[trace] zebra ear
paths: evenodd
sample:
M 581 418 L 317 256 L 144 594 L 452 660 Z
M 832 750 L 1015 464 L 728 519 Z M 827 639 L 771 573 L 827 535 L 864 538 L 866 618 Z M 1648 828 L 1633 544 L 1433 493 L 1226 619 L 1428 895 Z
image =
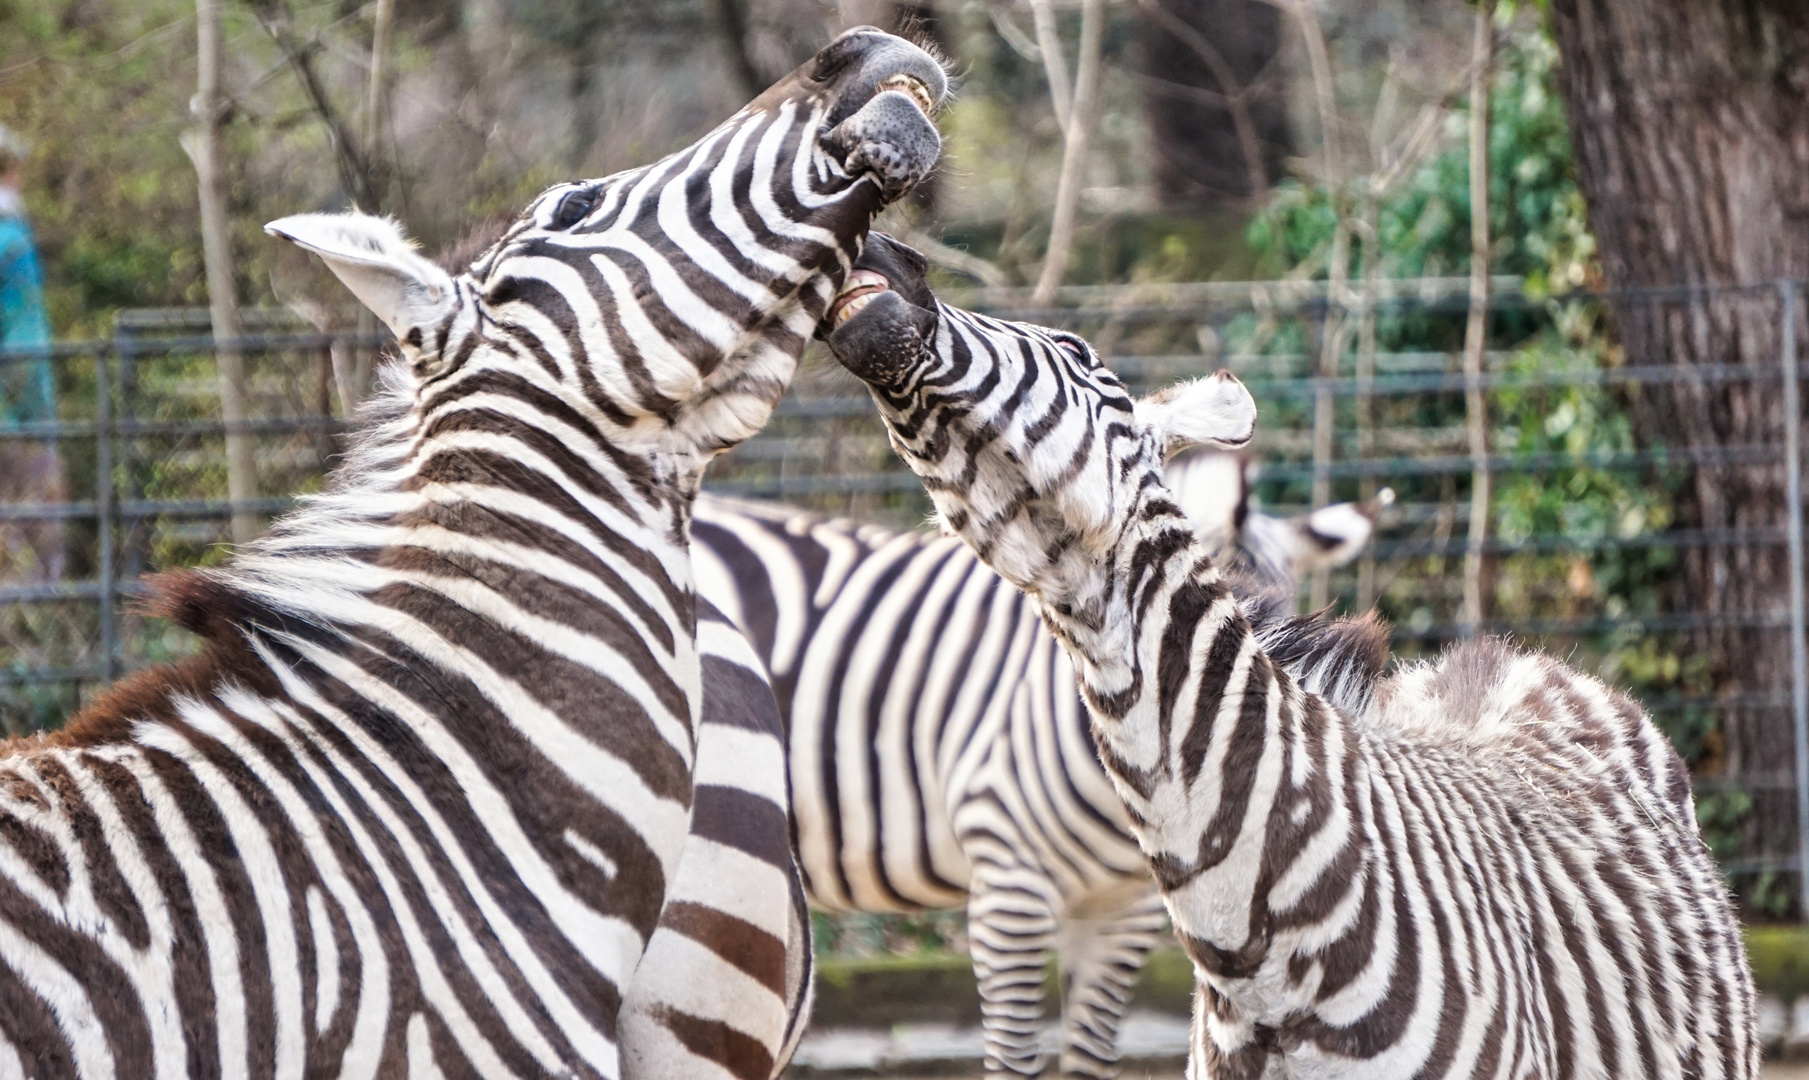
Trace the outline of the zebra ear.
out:
M 1209 445 L 1230 448 L 1242 447 L 1253 437 L 1256 418 L 1256 406 L 1246 387 L 1228 371 L 1222 370 L 1208 377 L 1172 385 L 1137 401 L 1135 415 L 1155 432 L 1168 457 L 1194 446 Z
M 267 223 L 264 231 L 318 255 L 342 282 L 405 343 L 420 347 L 424 331 L 437 325 L 452 308 L 455 292 L 450 274 L 417 253 L 393 220 L 358 213 L 293 215 Z

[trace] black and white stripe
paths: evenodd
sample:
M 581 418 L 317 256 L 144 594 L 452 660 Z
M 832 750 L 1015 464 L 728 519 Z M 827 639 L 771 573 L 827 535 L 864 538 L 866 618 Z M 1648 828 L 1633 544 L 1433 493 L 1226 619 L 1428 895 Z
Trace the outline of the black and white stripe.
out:
M 889 912 L 967 907 L 991 1069 L 1038 1073 L 1045 962 L 1055 952 L 1064 975 L 1062 1073 L 1106 1077 L 1116 1069 L 1116 1030 L 1140 968 L 1167 921 L 1118 799 L 1095 755 L 1072 671 L 1021 592 L 991 572 L 954 538 L 923 532 L 897 533 L 775 506 L 706 495 L 697 502 L 694 553 L 699 591 L 742 626 L 771 673 L 788 726 L 800 856 L 813 902 L 832 911 Z M 1371 535 L 1372 511 L 1342 506 L 1286 520 L 1250 510 L 1243 464 L 1237 456 L 1200 454 L 1171 464 L 1170 479 L 1194 495 L 1187 508 L 1212 547 L 1254 575 L 1250 590 L 1278 589 L 1290 599 L 1299 573 L 1352 557 Z M 1264 622 L 1281 627 L 1292 613 L 1271 599 Z M 1207 482 L 1225 474 L 1234 485 Z
M 1698 832 L 1683 762 L 1634 701 L 1552 659 L 1494 642 L 1468 643 L 1380 682 L 1367 709 L 1347 714 L 1304 687 L 1271 657 L 1162 482 L 1163 456 L 1191 442 L 1240 442 L 1254 430 L 1255 404 L 1228 374 L 1134 402 L 1081 339 L 1057 331 L 997 321 L 938 304 L 909 262 L 876 237 L 861 261 L 889 283 L 830 336 L 839 359 L 869 383 L 898 451 L 925 482 L 945 521 L 1002 574 L 1029 592 L 1076 665 L 1099 747 L 1200 979 L 1190 1075 L 1197 1077 L 1755 1077 L 1758 1067 L 1751 977 L 1726 889 Z
M 452 276 L 415 254 L 391 223 L 357 216 L 303 215 L 270 228 L 320 256 L 404 343 L 388 403 L 330 489 L 222 569 L 178 577 L 163 590 L 169 614 L 207 640 L 197 659 L 129 681 L 55 737 L 8 744 L 0 758 L 0 1070 L 40 1077 L 565 1076 L 680 1075 L 691 1058 L 738 1078 L 769 1075 L 784 1063 L 808 985 L 794 886 L 776 864 L 771 777 L 724 784 L 715 737 L 760 724 L 772 758 L 771 699 L 745 679 L 714 724 L 701 727 L 713 624 L 700 625 L 687 542 L 690 501 L 704 463 L 763 422 L 875 213 L 929 169 L 939 144 L 927 115 L 946 87 L 937 62 L 906 42 L 869 30 L 850 32 L 695 146 L 642 170 L 549 191 L 469 273 Z M 732 1001 L 685 999 L 631 982 L 650 937 L 690 933 L 668 901 L 693 902 L 691 864 L 745 849 L 692 811 L 740 792 L 766 805 L 748 906 L 713 895 L 711 912 L 736 915 L 770 940 L 758 962 L 696 935 L 698 978 L 748 972 Z M 746 1023 L 738 1054 L 686 1033 Z
M 760 660 L 741 633 L 701 596 L 698 603 L 698 649 L 702 662 L 703 696 L 699 718 L 690 832 L 657 926 L 637 967 L 621 1012 L 625 1075 L 653 1080 L 775 1076 L 790 1058 L 808 1019 L 813 986 L 809 912 L 794 856 L 783 722 Z

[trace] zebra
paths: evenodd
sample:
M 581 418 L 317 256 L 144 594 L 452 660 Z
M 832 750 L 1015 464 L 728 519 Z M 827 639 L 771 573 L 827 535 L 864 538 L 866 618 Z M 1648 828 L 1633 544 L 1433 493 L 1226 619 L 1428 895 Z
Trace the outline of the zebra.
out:
M 877 212 L 927 173 L 940 149 L 930 114 L 947 90 L 941 65 L 915 45 L 868 28 L 846 33 L 694 146 L 640 170 L 550 189 L 467 272 L 453 276 L 415 253 L 391 221 L 355 215 L 296 215 L 268 228 L 320 257 L 401 341 L 383 414 L 372 418 L 329 488 L 219 569 L 179 573 L 161 586 L 165 612 L 204 639 L 197 657 L 128 679 L 51 737 L 7 743 L 0 768 L 0 1076 L 684 1076 L 684 1060 L 640 1022 L 653 1021 L 709 1068 L 690 1075 L 769 1075 L 780 1067 L 807 992 L 807 964 L 792 954 L 747 1014 L 767 1026 L 714 1062 L 713 1000 L 667 1001 L 631 981 L 655 930 L 687 933 L 667 899 L 687 899 L 684 859 L 709 856 L 692 809 L 703 747 L 704 658 L 725 627 L 700 621 L 688 556 L 688 510 L 704 463 L 763 422 Z M 792 950 L 796 902 L 779 876 L 770 896 L 782 919 L 716 956 L 732 965 L 756 948 Z
M 783 720 L 761 661 L 743 634 L 705 598 L 698 598 L 697 637 L 702 679 L 691 817 L 685 846 L 654 932 L 636 968 L 620 1013 L 625 1076 L 642 1078 L 776 1077 L 790 1060 L 806 1028 L 814 992 L 810 915 L 794 852 Z
M 977 315 L 939 304 L 901 249 L 875 235 L 831 313 L 829 344 L 845 367 L 867 382 L 896 449 L 929 490 L 943 522 L 1003 576 L 1027 590 L 1078 669 L 1096 741 L 1198 977 L 1189 1067 L 1191 1077 L 1754 1077 L 1759 1069 L 1752 982 L 1731 902 L 1695 822 L 1688 773 L 1668 742 L 1634 701 L 1558 661 L 1496 640 L 1468 641 L 1380 681 L 1366 710 L 1348 713 L 1308 690 L 1270 658 L 1160 479 L 1164 457 L 1191 443 L 1237 444 L 1251 437 L 1257 411 L 1246 389 L 1226 372 L 1134 401 L 1081 338 Z
M 1037 1043 L 1047 957 L 1057 953 L 1066 989 L 1060 1069 L 1067 1075 L 1108 1076 L 1116 1072 L 1116 1032 L 1141 966 L 1165 929 L 1165 916 L 1119 802 L 1094 753 L 1070 667 L 1021 593 L 984 568 L 957 539 L 919 531 L 898 533 L 779 506 L 713 496 L 707 490 L 696 503 L 693 551 L 699 591 L 742 628 L 771 673 L 787 723 L 800 856 L 811 898 L 827 910 L 877 912 L 967 907 L 989 1069 L 1034 1076 L 1042 1065 Z M 1298 574 L 1352 559 L 1372 534 L 1374 513 L 1392 493 L 1361 507 L 1342 504 L 1285 520 L 1250 510 L 1246 467 L 1236 455 L 1200 453 L 1171 463 L 1168 479 L 1189 493 L 1193 527 L 1249 572 L 1248 593 L 1278 588 L 1290 603 Z

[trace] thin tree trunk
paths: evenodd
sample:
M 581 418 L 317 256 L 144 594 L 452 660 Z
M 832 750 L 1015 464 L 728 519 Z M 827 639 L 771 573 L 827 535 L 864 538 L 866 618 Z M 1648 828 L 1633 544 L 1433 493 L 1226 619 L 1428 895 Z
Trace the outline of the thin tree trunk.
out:
M 1318 376 L 1324 380 L 1337 379 L 1349 329 L 1349 273 L 1351 226 L 1347 202 L 1340 186 L 1333 189 L 1334 208 L 1337 215 L 1328 263 L 1328 284 L 1325 313 L 1321 329 L 1321 351 L 1318 368 Z M 1312 445 L 1314 470 L 1311 498 L 1314 509 L 1331 502 L 1330 466 L 1335 454 L 1335 402 L 1330 389 L 1323 384 L 1316 390 Z M 1309 610 L 1321 610 L 1329 601 L 1329 570 L 1323 567 L 1314 570 L 1309 580 Z
M 257 516 L 245 506 L 256 494 L 252 435 L 244 429 L 249 415 L 243 357 L 236 343 L 241 335 L 231 250 L 227 184 L 221 140 L 227 105 L 222 89 L 224 54 L 221 0 L 197 0 L 198 90 L 193 106 L 198 125 L 191 139 L 185 141 L 198 175 L 198 194 L 205 264 L 224 425 L 229 498 L 232 502 L 231 531 L 234 542 L 242 545 L 254 539 L 258 530 Z
M 1741 0 L 1554 0 L 1552 8 L 1579 176 L 1607 282 L 1617 289 L 1678 285 L 1739 286 L 1809 277 L 1809 12 L 1802 4 Z M 1717 689 L 1728 698 L 1698 766 L 1725 773 L 1754 799 L 1743 838 L 1746 856 L 1794 851 L 1796 809 L 1790 791 L 1741 782 L 1793 760 L 1790 726 L 1786 714 L 1742 703 L 1737 696 L 1783 695 L 1789 685 L 1789 636 L 1776 626 L 1743 626 L 1731 620 L 1783 614 L 1788 596 L 1788 564 L 1783 548 L 1728 544 L 1685 549 L 1672 598 L 1676 610 L 1728 620 L 1693 632 L 1685 648 L 1711 661 Z M 1776 372 L 1782 345 L 1775 289 L 1722 293 L 1677 300 L 1627 299 L 1615 305 L 1617 331 L 1631 364 L 1744 364 Z M 1635 430 L 1643 444 L 1710 452 L 1749 445 L 1781 446 L 1784 417 L 1775 382 L 1668 383 L 1644 388 L 1633 401 Z M 1767 464 L 1698 464 L 1677 495 L 1676 525 L 1701 530 L 1774 529 L 1784 520 L 1783 470 L 1775 452 Z
M 1463 583 L 1463 599 L 1459 622 L 1466 636 L 1474 635 L 1484 615 L 1483 575 L 1490 502 L 1489 442 L 1487 401 L 1481 384 L 1485 354 L 1490 281 L 1489 186 L 1489 87 L 1493 53 L 1493 0 L 1480 5 L 1474 19 L 1469 128 L 1471 243 L 1470 299 L 1464 354 L 1466 412 L 1470 452 L 1474 465 Z
M 1072 99 L 1072 89 L 1066 67 L 1066 61 L 1055 17 L 1049 0 L 1030 0 L 1037 44 L 1049 88 L 1055 118 L 1065 140 L 1068 134 Z
M 385 192 L 385 132 L 389 106 L 389 58 L 391 53 L 396 0 L 375 0 L 363 140 L 374 212 L 381 207 Z
M 1327 307 L 1321 330 L 1321 353 L 1317 372 L 1322 379 L 1336 379 L 1348 331 L 1349 254 L 1351 231 L 1349 202 L 1331 65 L 1317 11 L 1305 0 L 1270 0 L 1285 9 L 1295 21 L 1307 47 L 1321 129 L 1323 162 L 1323 182 L 1332 199 L 1335 227 L 1327 265 L 1328 279 Z M 1315 395 L 1313 442 L 1314 470 L 1311 498 L 1314 508 L 1328 504 L 1331 496 L 1329 469 L 1334 451 L 1335 404 L 1329 390 L 1321 388 Z M 1323 609 L 1329 598 L 1329 571 L 1320 568 L 1309 578 L 1309 609 Z
M 1083 184 L 1088 146 L 1096 119 L 1103 30 L 1103 0 L 1083 0 L 1078 63 L 1055 205 L 1052 215 L 1051 236 L 1033 298 L 1035 304 L 1050 304 L 1065 274 L 1072 241 L 1080 191 Z
M 1360 460 L 1371 458 L 1374 453 L 1374 401 L 1372 389 L 1376 366 L 1377 341 L 1376 328 L 1376 307 L 1381 271 L 1379 253 L 1379 193 L 1372 175 L 1364 190 L 1359 230 L 1362 270 L 1356 368 L 1357 393 L 1356 398 L 1357 455 Z M 1357 611 L 1368 611 L 1376 602 L 1376 559 L 1367 547 L 1358 564 Z M 1365 475 L 1360 482 L 1360 498 L 1366 502 L 1374 498 L 1377 488 L 1375 477 Z

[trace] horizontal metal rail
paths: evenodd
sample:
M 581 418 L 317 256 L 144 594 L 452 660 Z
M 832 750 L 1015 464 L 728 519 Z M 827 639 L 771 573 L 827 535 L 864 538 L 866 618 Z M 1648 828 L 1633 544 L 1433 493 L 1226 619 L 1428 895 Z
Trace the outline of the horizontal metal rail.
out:
M 141 437 L 238 434 L 267 435 L 306 432 L 344 433 L 350 426 L 334 416 L 304 416 L 255 418 L 230 423 L 217 419 L 202 419 L 171 421 L 129 420 L 114 421 L 103 426 L 97 421 L 52 421 L 28 422 L 0 427 L 0 440 L 12 441 L 93 438 L 104 432 L 117 437 Z
M 1536 637 L 1576 637 L 1621 631 L 1634 634 L 1683 631 L 1712 628 L 1769 629 L 1788 626 L 1788 613 L 1781 610 L 1773 613 L 1729 614 L 1625 614 L 1613 617 L 1547 618 L 1486 620 L 1473 628 L 1457 623 L 1443 623 L 1421 628 L 1397 625 L 1391 629 L 1395 640 L 1431 641 L 1455 640 L 1476 634 Z
M 118 500 L 111 516 L 128 521 L 165 517 L 207 519 L 212 518 L 224 519 L 242 511 L 268 515 L 284 512 L 295 505 L 297 497 L 270 497 L 235 502 L 228 500 Z M 85 500 L 65 503 L 0 503 L 0 521 L 31 522 L 89 519 L 96 518 L 100 510 L 94 501 Z M 5 591 L 0 588 L 0 602 L 4 602 Z

